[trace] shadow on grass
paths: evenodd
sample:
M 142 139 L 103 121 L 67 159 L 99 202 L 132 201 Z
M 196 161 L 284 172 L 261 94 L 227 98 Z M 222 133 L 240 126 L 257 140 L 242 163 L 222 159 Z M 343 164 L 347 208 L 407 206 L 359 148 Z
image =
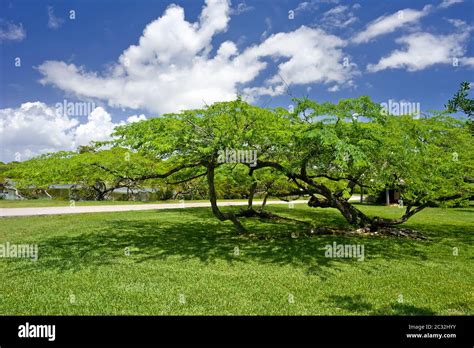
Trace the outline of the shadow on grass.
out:
M 309 226 L 287 221 L 261 223 L 255 219 L 246 219 L 245 224 L 252 233 L 270 234 L 279 238 L 264 240 L 257 240 L 236 235 L 231 223 L 221 223 L 214 218 L 208 208 L 193 208 L 178 212 L 164 210 L 156 212 L 156 216 L 144 219 L 105 220 L 97 227 L 81 234 L 72 236 L 64 235 L 40 239 L 40 259 L 36 262 L 19 262 L 13 261 L 8 270 L 12 272 L 25 272 L 49 270 L 68 271 L 77 271 L 84 268 L 97 267 L 120 263 L 130 264 L 145 262 L 151 260 L 165 260 L 172 257 L 183 259 L 196 259 L 205 264 L 223 260 L 231 264 L 252 262 L 290 265 L 305 270 L 307 275 L 319 277 L 323 281 L 334 274 L 343 265 L 353 262 L 357 263 L 370 274 L 370 263 L 362 265 L 355 259 L 326 258 L 324 246 L 335 242 L 339 244 L 364 244 L 366 260 L 381 258 L 386 260 L 407 259 L 423 262 L 427 257 L 424 252 L 427 243 L 400 238 L 328 236 L 305 237 L 294 239 L 290 237 L 288 232 L 296 231 Z M 272 211 L 310 222 L 316 226 L 343 226 L 346 222 L 335 212 L 320 210 L 309 211 L 295 209 L 289 213 L 285 209 L 271 207 Z M 233 254 L 237 246 L 242 255 L 237 257 Z
M 424 315 L 431 316 L 437 314 L 428 308 L 414 306 L 409 304 L 394 302 L 388 306 L 380 308 L 374 308 L 374 306 L 366 300 L 364 296 L 360 295 L 348 296 L 335 296 L 329 296 L 329 300 L 333 302 L 337 307 L 342 308 L 356 314 L 375 315 L 402 315 L 406 316 L 411 315 Z

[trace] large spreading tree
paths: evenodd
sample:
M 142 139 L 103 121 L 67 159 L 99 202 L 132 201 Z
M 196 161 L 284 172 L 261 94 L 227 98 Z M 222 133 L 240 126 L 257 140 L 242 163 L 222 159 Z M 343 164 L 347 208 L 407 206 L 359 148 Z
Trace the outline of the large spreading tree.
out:
M 465 122 L 442 114 L 426 116 L 406 115 L 388 115 L 366 96 L 355 99 L 341 100 L 338 104 L 320 103 L 306 99 L 295 99 L 296 107 L 292 113 L 282 108 L 265 109 L 250 105 L 241 100 L 217 103 L 202 109 L 189 110 L 119 127 L 114 134 L 114 145 L 129 148 L 146 157 L 159 161 L 166 170 L 144 177 L 139 176 L 132 179 L 180 177 L 181 181 L 189 181 L 206 176 L 213 214 L 221 221 L 231 220 L 239 232 L 246 231 L 238 217 L 254 215 L 244 212 L 239 214 L 221 211 L 217 204 L 216 177 L 220 171 L 230 171 L 229 167 L 245 167 L 251 180 L 240 181 L 237 185 L 250 185 L 249 193 L 258 182 L 257 173 L 268 169 L 275 180 L 284 176 L 286 181 L 273 196 L 307 196 L 311 207 L 336 208 L 350 224 L 375 230 L 379 228 L 403 223 L 426 207 L 435 204 L 454 204 L 472 195 L 472 185 L 468 179 L 473 173 L 473 143 Z M 398 190 L 406 206 L 403 215 L 396 219 L 367 216 L 348 200 L 357 186 L 375 194 L 387 188 Z M 257 151 L 259 161 L 253 165 L 244 161 L 233 163 L 219 161 L 219 154 L 224 148 L 245 151 Z
M 254 195 L 279 197 L 283 199 L 306 197 L 311 208 L 336 208 L 351 225 L 374 231 L 384 227 L 401 224 L 428 206 L 458 204 L 473 195 L 474 147 L 467 122 L 450 116 L 446 112 L 427 115 L 391 115 L 382 111 L 380 105 L 365 97 L 341 100 L 337 103 L 320 103 L 307 99 L 294 99 L 295 106 L 291 111 L 281 108 L 270 109 L 250 105 L 239 98 L 233 101 L 216 103 L 200 109 L 188 110 L 117 127 L 111 141 L 81 148 L 78 152 L 64 152 L 42 156 L 15 166 L 14 180 L 23 187 L 46 187 L 51 184 L 76 183 L 96 191 L 96 199 L 103 199 L 116 188 L 156 185 L 177 185 L 182 194 L 198 192 L 201 197 L 205 188 L 214 215 L 221 221 L 231 221 L 239 233 L 247 232 L 240 218 L 258 216 L 265 218 L 275 216 L 261 208 L 253 209 Z M 363 188 L 364 192 L 375 195 L 386 189 L 398 190 L 405 207 L 399 218 L 391 219 L 367 215 L 349 200 L 356 188 Z M 221 210 L 217 203 L 219 197 L 240 197 L 248 197 L 248 207 L 239 212 Z M 467 106 L 463 93 L 450 108 Z M 239 152 L 248 156 L 224 156 L 229 152 Z

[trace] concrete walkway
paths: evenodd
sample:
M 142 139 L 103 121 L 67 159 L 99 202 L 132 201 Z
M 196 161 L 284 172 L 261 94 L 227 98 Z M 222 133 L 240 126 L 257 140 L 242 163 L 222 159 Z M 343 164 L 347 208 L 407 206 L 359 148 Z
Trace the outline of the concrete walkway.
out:
M 209 207 L 211 206 L 209 202 L 196 202 L 194 203 L 185 201 L 184 203 L 162 204 L 147 204 L 125 205 L 114 205 L 92 206 L 77 206 L 55 207 L 45 207 L 13 208 L 0 208 L 0 217 L 26 216 L 49 215 L 76 214 L 83 213 L 94 213 L 109 212 L 130 211 L 153 210 L 176 209 L 202 207 Z M 247 205 L 247 201 L 240 201 L 228 202 L 224 201 L 217 204 L 220 206 L 243 206 Z M 267 204 L 284 204 L 289 205 L 289 202 L 270 200 L 272 201 L 267 201 Z M 306 203 L 307 201 L 302 200 L 298 201 L 292 202 L 296 204 Z M 262 201 L 254 201 L 256 208 Z
M 76 214 L 83 213 L 95 213 L 108 212 L 131 211 L 153 210 L 176 209 L 202 207 L 209 207 L 211 206 L 209 202 L 185 202 L 183 203 L 144 204 L 128 205 L 113 205 L 91 206 L 76 206 L 54 207 L 40 207 L 18 208 L 0 208 L 0 217 L 28 216 L 49 215 Z M 223 201 L 218 203 L 219 206 L 243 206 L 247 205 L 247 201 L 233 201 L 229 202 Z M 271 200 L 266 202 L 268 205 L 281 204 L 288 205 L 291 203 L 278 200 Z M 357 195 L 353 195 L 350 199 L 350 201 L 358 201 L 361 197 Z M 307 203 L 306 199 L 305 200 L 292 201 L 295 204 L 300 204 Z M 256 208 L 262 201 L 254 201 Z

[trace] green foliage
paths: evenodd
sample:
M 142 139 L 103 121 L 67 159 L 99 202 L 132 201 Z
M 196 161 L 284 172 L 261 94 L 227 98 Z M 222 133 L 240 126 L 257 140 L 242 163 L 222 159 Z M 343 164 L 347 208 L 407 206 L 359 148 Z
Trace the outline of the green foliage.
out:
M 446 106 L 448 112 L 452 112 L 463 111 L 466 115 L 472 119 L 474 116 L 474 99 L 470 99 L 468 96 L 470 88 L 470 83 L 466 81 L 462 82 L 458 91 L 453 98 L 449 100 Z
M 463 113 L 468 116 L 469 120 L 469 125 L 472 135 L 474 135 L 474 99 L 470 98 L 469 99 L 470 83 L 466 81 L 462 82 L 458 91 L 451 100 L 449 100 L 447 105 L 445 105 L 446 109 L 448 113 L 455 113 L 459 111 L 465 112 Z
M 362 213 L 348 203 L 348 198 L 353 194 L 355 187 L 363 187 L 367 194 L 376 194 L 387 187 L 400 191 L 402 200 L 409 208 L 405 215 L 410 218 L 410 207 L 432 204 L 456 204 L 461 200 L 472 196 L 474 143 L 465 122 L 444 114 L 418 117 L 408 115 L 394 116 L 383 113 L 379 105 L 366 96 L 340 100 L 337 104 L 316 102 L 306 98 L 294 100 L 296 107 L 293 113 L 281 108 L 267 109 L 250 105 L 239 98 L 234 101 L 216 103 L 201 109 L 189 110 L 117 127 L 112 141 L 80 148 L 78 152 L 63 152 L 45 155 L 17 165 L 10 173 L 19 186 L 44 188 L 53 183 L 72 183 L 91 188 L 102 196 L 118 187 L 156 186 L 165 187 L 173 185 L 180 194 L 200 198 L 206 196 L 206 175 L 211 176 L 215 187 L 211 195 L 224 198 L 240 198 L 252 196 L 252 192 L 262 195 L 270 194 L 280 197 L 297 196 L 302 194 L 323 196 L 325 201 L 313 206 L 336 207 L 353 224 L 364 224 L 369 221 Z M 257 164 L 221 161 L 219 154 L 226 149 L 241 151 L 257 151 Z M 467 109 L 465 85 L 452 104 Z M 218 215 L 221 220 L 229 217 Z
M 472 192 L 472 185 L 464 180 L 468 177 L 472 177 L 474 168 L 473 156 L 474 152 L 473 141 L 464 122 L 445 116 L 424 117 L 383 115 L 378 106 L 365 96 L 355 100 L 341 100 L 338 105 L 322 104 L 302 100 L 297 109 L 307 119 L 305 130 L 298 138 L 297 150 L 292 153 L 301 153 L 297 166 L 307 161 L 310 175 L 316 177 L 321 176 L 320 181 L 331 186 L 334 190 L 347 189 L 352 179 L 367 187 L 368 192 L 374 194 L 387 187 L 401 191 L 402 197 L 406 202 L 417 205 L 443 197 L 460 194 L 467 198 Z M 327 177 L 333 178 L 332 184 L 328 183 Z
M 75 185 L 75 197 L 83 199 L 91 199 L 95 197 L 103 199 L 104 195 L 119 187 L 134 187 L 138 184 L 129 178 L 136 176 L 142 176 L 156 171 L 156 163 L 126 149 L 118 147 L 99 151 L 86 151 L 82 149 L 78 152 L 62 152 L 46 154 L 15 165 L 5 173 L 14 183 L 18 189 L 29 189 L 33 188 L 47 190 L 51 185 L 60 184 L 68 184 Z

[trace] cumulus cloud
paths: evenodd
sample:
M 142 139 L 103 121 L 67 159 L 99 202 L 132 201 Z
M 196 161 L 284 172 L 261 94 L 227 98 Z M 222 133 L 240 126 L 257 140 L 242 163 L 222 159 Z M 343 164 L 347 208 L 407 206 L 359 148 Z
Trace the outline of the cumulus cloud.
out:
M 247 88 L 243 90 L 251 94 L 257 92 L 261 94 L 274 95 L 282 94 L 285 90 L 285 84 L 290 84 L 300 85 L 314 83 L 320 83 L 327 84 L 331 83 L 342 84 L 348 83 L 356 73 L 356 69 L 354 63 L 344 67 L 343 59 L 346 58 L 341 48 L 347 45 L 345 41 L 320 29 L 314 29 L 302 26 L 294 32 L 274 34 L 260 45 L 249 49 L 242 55 L 246 57 L 258 57 L 267 56 L 288 58 L 278 65 L 278 72 L 266 81 L 267 87 Z
M 430 12 L 432 6 L 428 5 L 421 10 L 404 9 L 390 15 L 382 16 L 369 23 L 364 30 L 355 35 L 352 40 L 353 42 L 358 44 L 367 42 L 379 36 L 393 32 L 407 24 L 415 22 Z
M 391 68 L 394 69 L 399 69 L 403 68 L 409 71 L 416 71 L 421 70 L 436 64 L 453 64 L 453 58 L 459 57 L 461 62 L 466 59 L 462 57 L 465 52 L 465 43 L 469 36 L 469 31 L 465 31 L 460 33 L 455 33 L 448 35 L 435 35 L 423 32 L 415 33 L 396 39 L 396 43 L 406 46 L 402 49 L 398 49 L 391 52 L 388 56 L 381 58 L 377 64 L 370 64 L 366 67 L 369 72 L 375 72 Z M 466 64 L 469 65 L 469 59 Z
M 133 123 L 145 120 L 147 119 L 145 115 L 143 114 L 139 114 L 141 115 L 133 115 L 127 118 L 127 123 Z
M 240 52 L 234 42 L 225 41 L 218 47 L 215 54 L 211 57 L 213 36 L 226 31 L 230 17 L 230 9 L 229 2 L 225 0 L 207 0 L 198 21 L 194 23 L 186 22 L 183 8 L 176 5 L 169 6 L 162 16 L 149 24 L 145 29 L 137 45 L 132 45 L 124 51 L 110 71 L 102 73 L 87 71 L 85 67 L 58 61 L 45 61 L 37 68 L 43 76 L 41 80 L 42 84 L 49 84 L 82 97 L 95 98 L 106 101 L 110 106 L 143 109 L 156 113 L 174 112 L 184 109 L 200 107 L 205 104 L 234 99 L 243 87 L 255 79 L 267 66 L 268 62 L 265 58 L 279 60 L 278 73 L 267 81 L 267 85 L 263 86 L 267 91 L 271 90 L 282 94 L 280 74 L 291 84 L 302 84 L 315 82 L 328 83 L 343 83 L 351 78 L 354 67 L 343 67 L 341 63 L 343 55 L 342 48 L 346 45 L 344 41 L 319 29 L 311 29 L 304 26 L 292 32 L 275 34 L 267 38 L 261 43 L 247 48 Z M 264 90 L 254 90 L 258 94 Z
M 74 150 L 80 145 L 86 145 L 92 140 L 105 140 L 109 139 L 114 127 L 120 124 L 135 122 L 146 119 L 145 115 L 131 115 L 126 122 L 114 123 L 110 114 L 103 107 L 96 107 L 88 116 L 86 121 L 82 123 L 76 118 L 72 118 L 41 102 L 29 102 L 23 104 L 18 108 L 12 108 L 0 109 L 0 146 L 2 150 L 0 154 L 0 160 L 6 162 L 14 160 L 19 155 L 20 159 L 24 160 L 43 153 L 65 150 Z
M 88 116 L 87 122 L 76 127 L 73 131 L 72 143 L 72 147 L 75 148 L 79 145 L 84 145 L 88 144 L 91 140 L 100 141 L 108 140 L 113 130 L 116 125 L 112 121 L 111 115 L 102 107 L 96 107 Z
M 21 23 L 17 25 L 11 22 L 0 20 L 0 42 L 5 41 L 21 41 L 26 38 L 26 31 L 23 27 Z

